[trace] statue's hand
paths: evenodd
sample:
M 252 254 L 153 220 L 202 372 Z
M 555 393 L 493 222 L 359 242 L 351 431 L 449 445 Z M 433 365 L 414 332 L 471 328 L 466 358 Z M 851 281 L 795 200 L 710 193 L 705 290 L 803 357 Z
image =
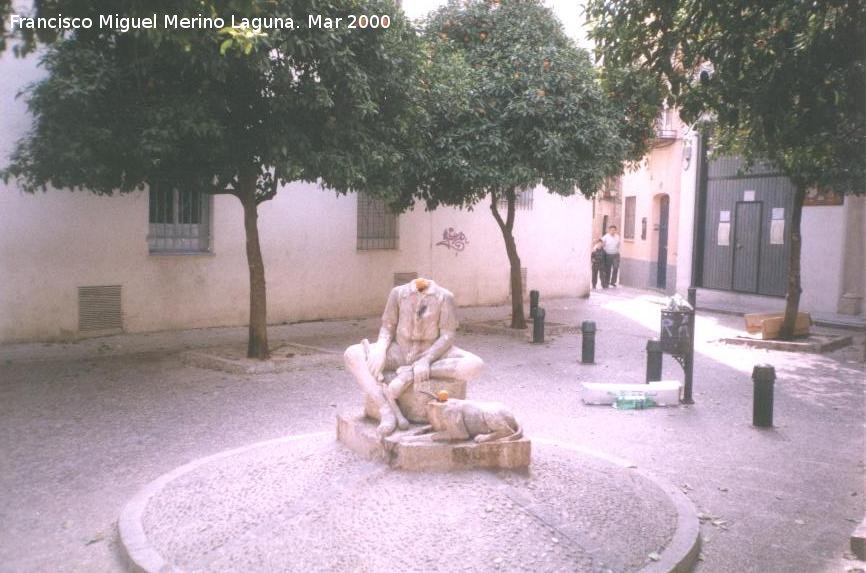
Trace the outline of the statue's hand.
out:
M 422 383 L 428 380 L 430 375 L 430 363 L 427 359 L 423 358 L 416 361 L 413 365 L 413 374 L 415 383 Z
M 378 381 L 381 377 L 386 358 L 388 344 L 381 342 L 377 342 L 369 346 L 369 353 L 367 359 L 367 363 L 372 376 Z

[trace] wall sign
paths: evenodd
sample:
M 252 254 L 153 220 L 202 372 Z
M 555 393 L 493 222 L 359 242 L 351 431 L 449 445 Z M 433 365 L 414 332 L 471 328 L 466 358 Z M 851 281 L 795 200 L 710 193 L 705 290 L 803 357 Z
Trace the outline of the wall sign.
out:
M 730 222 L 720 222 L 718 225 L 717 240 L 717 244 L 720 246 L 730 246 Z
M 755 201 L 755 191 L 753 190 L 745 190 L 743 193 L 743 201 L 748 202 Z
M 770 234 L 770 244 L 775 245 L 784 245 L 784 237 L 785 223 L 784 219 L 774 219 L 771 221 Z

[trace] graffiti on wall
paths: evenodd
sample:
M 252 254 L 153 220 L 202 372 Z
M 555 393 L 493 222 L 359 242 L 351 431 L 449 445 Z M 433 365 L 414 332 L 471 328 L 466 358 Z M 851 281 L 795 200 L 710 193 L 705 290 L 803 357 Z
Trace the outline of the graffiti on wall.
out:
M 442 240 L 435 244 L 438 246 L 444 246 L 450 250 L 455 251 L 455 254 L 464 250 L 469 241 L 465 233 L 456 231 L 452 226 L 443 231 Z

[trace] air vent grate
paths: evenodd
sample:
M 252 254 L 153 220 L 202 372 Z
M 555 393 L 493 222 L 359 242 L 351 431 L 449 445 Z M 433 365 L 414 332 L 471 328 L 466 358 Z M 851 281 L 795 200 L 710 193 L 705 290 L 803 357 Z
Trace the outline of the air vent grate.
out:
M 394 274 L 394 286 L 399 286 L 407 283 L 419 277 L 417 272 L 401 272 Z
M 78 288 L 79 320 L 79 331 L 84 332 L 111 330 L 122 330 L 121 285 L 108 285 L 106 286 L 84 286 Z

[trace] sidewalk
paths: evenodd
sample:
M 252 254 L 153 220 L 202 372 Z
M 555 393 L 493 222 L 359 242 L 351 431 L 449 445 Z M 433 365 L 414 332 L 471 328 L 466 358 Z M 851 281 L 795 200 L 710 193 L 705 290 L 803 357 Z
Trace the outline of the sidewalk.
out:
M 789 354 L 723 345 L 716 340 L 743 328 L 740 317 L 698 310 L 694 405 L 631 412 L 581 404 L 580 381 L 644 382 L 646 339 L 657 335 L 660 294 L 621 288 L 593 292 L 589 299 L 542 299 L 549 321 L 576 326 L 586 319 L 597 322 L 596 365 L 580 365 L 580 336 L 564 333 L 539 346 L 497 334 L 461 334 L 457 343 L 485 359 L 487 371 L 470 389 L 470 397 L 502 401 L 513 407 L 528 436 L 562 441 L 623 458 L 679 487 L 702 512 L 704 545 L 698 572 L 843 571 L 849 536 L 864 515 L 864 390 L 866 375 L 859 348 L 845 348 L 828 355 Z M 340 366 L 278 374 L 236 375 L 185 366 L 177 355 L 183 350 L 245 341 L 246 327 L 108 337 L 71 344 L 23 344 L 0 347 L 0 512 L 5 527 L 0 543 L 5 569 L 13 571 L 122 571 L 116 548 L 115 523 L 123 505 L 149 481 L 194 459 L 256 442 L 301 433 L 333 431 L 336 411 L 360 405 L 360 394 Z M 350 343 L 376 334 L 377 318 L 273 326 L 269 331 L 273 343 L 293 341 L 339 352 Z M 775 428 L 761 431 L 751 427 L 751 368 L 758 363 L 772 363 L 776 369 Z M 464 322 L 506 318 L 507 307 L 461 308 Z M 666 356 L 663 377 L 683 379 L 678 365 Z
M 785 302 L 784 298 L 745 294 L 714 290 L 701 288 L 697 290 L 698 308 L 707 311 L 741 315 L 748 313 L 761 313 L 784 312 Z M 813 312 L 806 308 L 801 308 L 801 311 L 810 312 L 813 322 L 817 325 L 866 331 L 866 315 L 845 315 L 836 313 L 818 312 Z

